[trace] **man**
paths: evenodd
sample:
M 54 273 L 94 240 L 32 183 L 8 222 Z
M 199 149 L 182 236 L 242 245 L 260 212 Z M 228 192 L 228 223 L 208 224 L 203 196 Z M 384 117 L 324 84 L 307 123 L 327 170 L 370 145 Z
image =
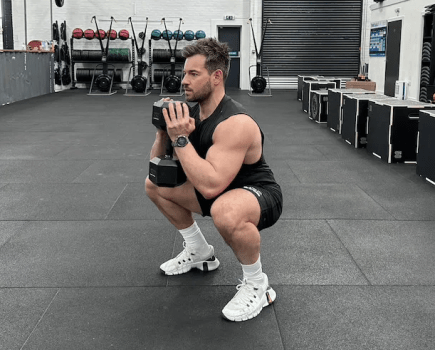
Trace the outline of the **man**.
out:
M 167 137 L 173 142 L 175 152 L 187 177 L 187 181 L 180 186 L 173 188 L 158 187 L 146 179 L 146 192 L 149 197 L 166 217 L 179 231 L 184 239 L 184 250 L 176 257 L 162 264 L 160 268 L 163 273 L 170 275 L 185 273 L 195 268 L 205 271 L 216 270 L 220 264 L 214 253 L 214 248 L 207 243 L 191 213 L 212 217 L 214 224 L 226 243 L 231 247 L 242 266 L 243 282 L 237 286 L 238 292 L 222 311 L 224 317 L 232 321 L 244 321 L 257 316 L 263 308 L 275 301 L 276 293 L 269 285 L 267 276 L 262 271 L 260 256 L 260 230 L 272 226 L 278 219 L 282 210 L 282 197 L 281 190 L 263 156 L 263 134 L 256 122 L 249 116 L 244 108 L 225 94 L 225 82 L 229 69 L 229 47 L 213 38 L 205 38 L 183 49 L 185 60 L 183 85 L 187 101 L 198 102 L 197 108 L 192 111 L 192 119 L 187 105 L 176 102 L 163 111 L 167 127 L 167 132 L 158 129 L 150 158 L 164 154 Z

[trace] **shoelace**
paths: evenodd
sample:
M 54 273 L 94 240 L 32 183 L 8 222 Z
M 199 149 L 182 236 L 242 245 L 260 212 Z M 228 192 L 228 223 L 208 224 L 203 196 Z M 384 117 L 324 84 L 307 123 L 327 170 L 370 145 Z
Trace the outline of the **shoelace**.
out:
M 254 303 L 254 301 L 258 300 L 258 295 L 254 292 L 259 289 L 258 288 L 250 284 L 248 284 L 246 279 L 242 279 L 244 280 L 238 280 L 242 283 L 235 286 L 238 291 L 237 295 L 233 298 L 233 300 L 236 304 L 245 305 L 249 307 L 250 306 Z
M 194 256 L 195 254 L 189 251 L 189 250 L 185 241 L 183 241 L 183 251 L 178 254 L 176 258 L 176 259 L 180 265 L 183 263 L 190 262 L 192 261 L 191 256 Z

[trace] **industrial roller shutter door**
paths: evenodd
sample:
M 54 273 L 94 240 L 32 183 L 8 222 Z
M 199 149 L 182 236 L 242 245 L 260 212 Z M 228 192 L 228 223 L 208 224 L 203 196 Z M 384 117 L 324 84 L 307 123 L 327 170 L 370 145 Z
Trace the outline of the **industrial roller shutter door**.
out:
M 267 66 L 271 79 L 271 85 L 287 85 L 292 88 L 297 88 L 297 75 L 318 75 L 342 77 L 352 77 L 357 75 L 359 71 L 359 66 L 361 34 L 362 0 L 323 1 L 293 0 L 263 0 L 263 26 L 267 18 L 272 20 L 273 24 L 268 26 L 266 35 L 263 44 L 264 45 L 262 59 L 263 69 Z

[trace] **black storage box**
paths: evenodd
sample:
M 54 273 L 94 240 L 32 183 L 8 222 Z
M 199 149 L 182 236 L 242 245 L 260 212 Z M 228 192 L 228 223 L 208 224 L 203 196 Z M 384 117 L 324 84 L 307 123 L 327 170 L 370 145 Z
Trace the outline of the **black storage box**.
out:
M 338 88 L 334 89 L 328 89 L 328 100 L 327 123 L 327 127 L 333 131 L 341 134 L 342 109 L 343 97 L 343 93 L 350 94 L 374 94 L 374 92 L 362 89 L 341 89 Z
M 302 97 L 303 83 L 305 81 L 316 81 L 318 77 L 316 76 L 310 76 L 298 75 L 298 82 L 297 95 L 297 99 L 300 101 L 302 101 Z
M 311 103 L 310 110 L 309 118 L 319 123 L 326 123 L 327 117 L 328 92 L 328 90 L 324 89 L 316 90 L 311 91 L 311 95 L 310 102 Z
M 303 83 L 302 100 L 302 107 L 303 111 L 309 114 L 310 114 L 310 107 L 311 91 L 316 90 L 334 88 L 336 87 L 336 82 L 324 81 L 304 81 Z
M 424 110 L 420 110 L 419 115 L 419 121 L 417 143 L 417 160 L 416 173 L 425 178 L 429 182 L 435 185 L 435 111 Z
M 368 123 L 367 150 L 377 157 L 389 163 L 416 163 L 417 153 L 417 138 L 419 119 L 419 111 L 425 109 L 434 109 L 435 105 L 409 100 L 381 100 L 377 101 L 369 101 L 368 112 Z
M 367 127 L 368 105 L 369 101 L 386 100 L 396 100 L 392 97 L 380 94 L 343 94 L 342 118 L 341 123 L 341 134 L 343 139 L 348 143 L 352 145 L 356 148 L 361 148 L 366 147 L 367 141 Z

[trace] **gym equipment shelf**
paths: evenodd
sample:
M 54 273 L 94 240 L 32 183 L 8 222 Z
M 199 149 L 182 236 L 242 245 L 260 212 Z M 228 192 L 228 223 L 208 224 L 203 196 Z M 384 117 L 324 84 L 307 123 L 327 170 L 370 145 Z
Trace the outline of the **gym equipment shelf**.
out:
M 435 93 L 435 45 L 435 13 L 428 12 L 424 15 L 423 38 L 421 64 L 420 89 L 420 93 L 419 100 L 422 102 L 429 102 L 433 101 L 433 96 Z
M 76 84 L 80 83 L 90 84 L 92 81 L 79 81 L 76 77 L 76 64 L 96 64 L 101 63 L 101 61 L 95 60 L 78 60 L 74 59 L 74 55 L 71 55 L 71 69 L 72 73 L 71 82 L 71 89 L 77 89 Z M 131 60 L 125 61 L 107 61 L 108 64 L 115 65 L 123 65 L 130 64 L 130 65 L 136 61 L 134 46 L 134 40 L 130 39 L 132 48 L 131 53 Z M 83 39 L 77 39 L 71 36 L 70 41 L 70 49 L 72 54 L 74 48 L 74 40 L 85 40 Z M 114 81 L 118 84 L 123 83 L 128 83 L 128 81 L 124 81 L 122 78 L 123 75 L 121 70 L 121 77 L 120 81 Z M 113 42 L 124 42 L 127 40 L 123 40 L 118 38 L 110 41 Z M 133 67 L 133 75 L 135 74 L 135 70 Z
M 150 63 L 149 67 L 150 77 L 150 86 L 151 86 L 162 91 L 163 87 L 163 83 L 166 77 L 170 75 L 171 71 L 170 49 L 163 49 L 168 46 L 168 41 L 162 39 L 158 41 L 153 39 L 149 39 L 149 57 Z M 175 59 L 175 75 L 179 76 L 180 80 L 182 77 L 182 71 L 184 64 L 184 60 L 181 55 L 181 49 L 177 49 L 174 53 Z M 169 55 L 166 54 L 169 52 Z

